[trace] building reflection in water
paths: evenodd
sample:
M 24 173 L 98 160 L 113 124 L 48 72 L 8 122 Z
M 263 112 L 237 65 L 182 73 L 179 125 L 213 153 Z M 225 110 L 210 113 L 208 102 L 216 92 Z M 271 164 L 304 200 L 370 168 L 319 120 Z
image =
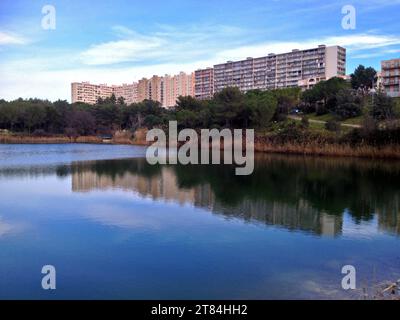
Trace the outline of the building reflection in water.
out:
M 400 234 L 399 203 L 399 184 L 400 170 L 398 164 L 391 163 L 383 164 L 363 160 L 331 159 L 321 159 L 297 157 L 266 156 L 257 160 L 254 175 L 249 177 L 235 177 L 232 168 L 219 166 L 149 166 L 144 159 L 117 160 L 75 163 L 71 166 L 72 174 L 72 191 L 77 192 L 87 192 L 95 190 L 120 189 L 137 193 L 141 196 L 148 197 L 158 201 L 171 201 L 183 204 L 188 204 L 206 209 L 216 214 L 221 214 L 228 218 L 236 218 L 251 222 L 262 223 L 297 231 L 303 231 L 318 235 L 337 236 L 342 234 L 345 211 L 349 212 L 355 224 L 367 223 L 377 217 L 379 231 Z

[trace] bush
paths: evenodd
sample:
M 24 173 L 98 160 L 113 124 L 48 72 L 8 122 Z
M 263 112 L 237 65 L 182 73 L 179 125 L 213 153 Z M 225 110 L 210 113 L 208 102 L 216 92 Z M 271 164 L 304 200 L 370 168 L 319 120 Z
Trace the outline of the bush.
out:
M 316 115 L 319 116 L 327 114 L 329 111 L 323 104 L 319 103 L 318 103 L 316 107 Z
M 304 114 L 308 114 L 315 113 L 316 111 L 316 109 L 315 104 L 311 104 L 303 103 L 299 108 Z
M 337 104 L 333 111 L 337 115 L 343 120 L 360 116 L 362 113 L 361 109 L 362 101 L 361 97 L 359 97 L 356 91 L 351 89 L 340 90 L 337 96 Z
M 308 117 L 304 116 L 303 116 L 301 120 L 301 124 L 302 128 L 307 129 L 305 128 L 309 128 L 310 123 Z
M 376 120 L 375 120 L 370 116 L 367 115 L 364 119 L 362 125 L 362 132 L 364 136 L 368 136 L 374 133 L 377 129 L 378 128 Z
M 399 118 L 400 116 L 400 98 L 395 98 L 394 100 L 395 104 L 394 109 L 394 114 L 395 118 Z
M 287 120 L 288 118 L 287 114 L 279 113 L 275 115 L 275 117 L 276 121 L 281 122 L 283 122 Z
M 46 137 L 50 135 L 45 131 L 46 130 L 41 129 L 36 129 L 32 134 L 33 136 L 38 137 Z
M 335 120 L 330 120 L 325 124 L 325 128 L 329 131 L 335 132 L 339 132 L 341 128 L 341 126 L 339 122 Z
M 296 124 L 295 122 L 291 122 L 287 124 L 286 124 L 282 131 L 278 133 L 277 137 L 279 141 L 283 143 L 289 141 L 299 141 L 299 142 L 304 140 L 304 136 L 307 135 L 307 132 L 302 131 Z
M 374 96 L 374 100 L 371 113 L 371 116 L 375 119 L 379 121 L 393 119 L 395 115 L 395 104 L 394 99 L 390 97 L 383 93 L 379 93 Z
M 74 128 L 69 127 L 65 128 L 64 132 L 68 137 L 72 139 L 73 138 L 77 138 L 79 135 L 76 129 Z

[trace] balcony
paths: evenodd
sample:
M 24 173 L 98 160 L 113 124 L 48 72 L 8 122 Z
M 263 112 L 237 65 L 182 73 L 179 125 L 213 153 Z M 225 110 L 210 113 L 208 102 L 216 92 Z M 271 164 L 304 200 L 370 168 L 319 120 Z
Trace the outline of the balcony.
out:
M 399 69 L 400 69 L 400 63 L 393 63 L 387 64 L 388 63 L 382 65 L 382 71 L 386 70 Z

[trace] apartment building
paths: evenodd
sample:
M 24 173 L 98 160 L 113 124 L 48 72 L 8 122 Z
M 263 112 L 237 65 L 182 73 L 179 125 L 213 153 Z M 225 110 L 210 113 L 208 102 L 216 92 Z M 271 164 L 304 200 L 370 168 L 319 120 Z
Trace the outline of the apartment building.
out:
M 382 86 L 387 95 L 394 97 L 400 97 L 400 58 L 398 59 L 394 59 L 390 60 L 382 61 L 381 66 L 382 70 L 381 72 L 382 82 Z
M 155 75 L 149 79 L 143 78 L 135 85 L 133 93 L 135 97 L 135 102 L 139 102 L 145 100 L 151 100 L 160 102 L 163 107 L 168 108 L 175 106 L 177 98 L 180 96 L 194 96 L 194 73 L 188 74 L 181 72 L 177 75 L 166 75 L 162 77 Z M 119 88 L 118 92 L 127 94 L 124 90 L 125 88 L 129 92 L 133 92 L 126 88 L 117 87 Z
M 175 97 L 184 96 L 190 96 L 194 97 L 195 85 L 195 77 L 194 73 L 187 74 L 181 71 L 178 75 L 174 76 L 175 82 Z
M 114 88 L 105 84 L 95 85 L 88 82 L 84 82 L 78 83 L 76 82 L 71 84 L 71 97 L 72 103 L 81 102 L 91 104 L 95 104 L 99 98 L 105 99 L 111 96 L 114 92 Z
M 124 84 L 120 86 L 113 86 L 114 92 L 116 98 L 122 97 L 126 100 L 125 101 L 126 104 L 130 104 L 138 102 L 138 83 L 133 82 L 135 83 L 129 84 Z
M 138 81 L 137 92 L 138 101 L 142 101 L 146 99 L 147 99 L 148 95 L 148 79 L 144 78 L 142 78 L 142 79 Z
M 195 85 L 195 91 L 194 95 L 197 99 L 201 99 L 202 100 L 211 98 L 214 94 L 214 69 L 212 68 L 205 68 L 207 69 L 202 69 L 196 70 L 194 74 L 195 80 L 194 79 Z
M 156 101 L 162 103 L 164 98 L 163 85 L 162 77 L 155 75 L 149 79 L 147 83 L 148 86 L 147 95 L 146 99 Z
M 172 76 L 168 75 L 165 75 L 162 80 L 163 81 L 164 95 L 163 106 L 169 108 L 175 106 L 178 96 L 195 96 L 195 77 L 194 73 L 189 74 L 183 73 L 185 72 L 181 72 L 177 75 Z
M 346 49 L 338 46 L 327 47 L 321 44 L 318 48 L 303 50 L 296 49 L 291 52 L 282 54 L 270 54 L 266 56 L 258 58 L 254 58 L 250 57 L 244 60 L 238 61 L 229 61 L 222 64 L 218 64 L 214 66 L 214 92 L 220 91 L 224 88 L 230 86 L 238 87 L 243 92 L 254 89 L 264 90 L 295 87 L 310 88 L 320 81 L 329 79 L 336 76 L 345 76 L 346 72 Z M 200 86 L 198 92 L 200 96 Z
M 118 99 L 122 95 L 127 103 L 139 102 L 146 99 L 160 102 L 164 108 L 174 106 L 179 96 L 191 96 L 201 99 L 209 99 L 216 93 L 229 86 L 237 87 L 244 92 L 255 89 L 264 90 L 295 87 L 300 87 L 304 89 L 309 89 L 319 82 L 334 77 L 346 77 L 346 49 L 338 46 L 330 46 L 320 45 L 319 47 L 305 50 L 292 50 L 292 52 L 281 54 L 272 54 L 258 58 L 249 58 L 239 61 L 230 61 L 226 63 L 214 65 L 214 68 L 201 69 L 189 74 L 182 72 L 175 76 L 166 75 L 162 77 L 155 75 L 149 79 L 144 78 L 135 83 L 120 86 L 94 85 L 87 82 L 77 83 L 71 83 L 72 102 L 82 102 L 94 104 L 99 97 L 106 98 L 114 93 Z M 384 62 L 387 67 L 383 76 L 388 75 L 383 81 L 387 82 L 386 89 L 394 94 L 399 91 L 398 60 Z
M 102 84 L 98 85 L 87 82 L 76 82 L 71 84 L 71 97 L 72 103 L 81 102 L 91 104 L 95 104 L 99 98 L 105 99 L 111 97 L 113 93 L 117 97 L 115 98 L 123 97 L 128 105 L 129 104 L 134 103 L 138 101 L 137 83 L 128 84 L 124 84 L 120 86 L 109 86 L 106 84 Z

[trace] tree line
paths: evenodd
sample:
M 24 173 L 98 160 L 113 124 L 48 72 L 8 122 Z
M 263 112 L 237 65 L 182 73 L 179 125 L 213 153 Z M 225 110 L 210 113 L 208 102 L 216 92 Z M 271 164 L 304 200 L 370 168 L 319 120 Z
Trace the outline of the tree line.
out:
M 169 121 L 174 120 L 178 121 L 179 127 L 202 128 L 245 128 L 249 127 L 260 128 L 266 127 L 279 110 L 287 110 L 300 101 L 301 92 L 298 88 L 270 91 L 253 91 L 243 94 L 236 88 L 226 88 L 209 100 L 198 100 L 192 97 L 179 97 L 174 108 L 168 109 L 163 108 L 159 102 L 148 100 L 127 105 L 122 97 L 117 99 L 114 95 L 106 99 L 99 99 L 95 105 L 80 103 L 71 104 L 66 101 L 51 102 L 46 100 L 34 99 L 19 99 L 8 102 L 0 99 L 0 129 L 6 129 L 11 131 L 37 135 L 46 134 L 86 135 L 99 134 L 111 134 L 118 130 L 133 130 L 143 127 L 149 128 L 167 126 Z
M 272 123 L 285 121 L 290 113 L 302 113 L 306 115 L 312 113 L 319 115 L 331 113 L 341 120 L 359 116 L 365 113 L 375 121 L 394 119 L 398 117 L 395 101 L 380 91 L 371 95 L 369 91 L 374 85 L 376 73 L 373 69 L 360 66 L 352 76 L 351 82 L 336 78 L 320 82 L 312 88 L 303 92 L 298 88 L 291 88 L 266 91 L 254 90 L 243 93 L 238 88 L 230 87 L 215 94 L 213 98 L 208 100 L 198 100 L 192 97 L 179 97 L 174 108 L 164 109 L 159 102 L 148 100 L 127 105 L 123 98 L 118 98 L 113 95 L 106 99 L 99 99 L 95 105 L 80 103 L 71 104 L 61 100 L 53 102 L 37 99 L 19 99 L 12 101 L 0 100 L 0 129 L 32 135 L 44 135 L 63 134 L 68 136 L 113 134 L 116 130 L 135 130 L 142 127 L 152 128 L 168 126 L 168 121 L 177 120 L 179 128 L 252 128 L 262 130 L 268 129 Z

